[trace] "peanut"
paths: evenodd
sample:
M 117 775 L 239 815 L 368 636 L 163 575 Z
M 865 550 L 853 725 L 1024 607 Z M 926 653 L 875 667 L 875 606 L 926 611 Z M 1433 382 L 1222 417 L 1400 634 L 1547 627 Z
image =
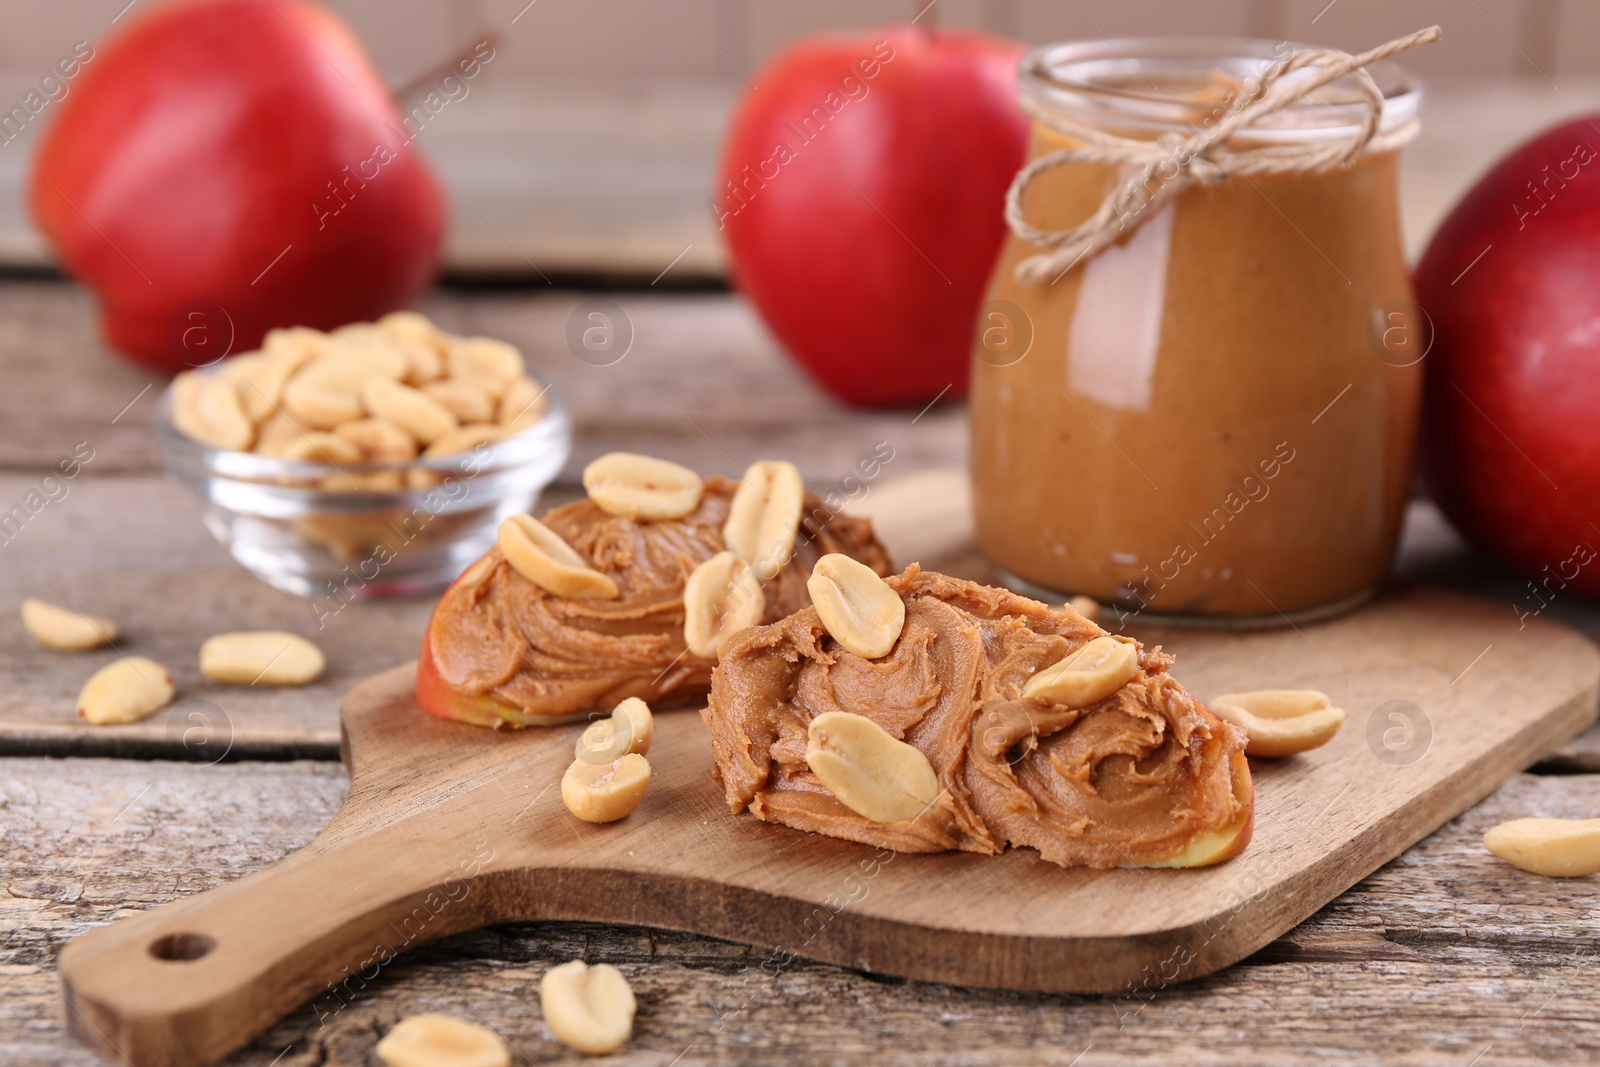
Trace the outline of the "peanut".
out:
M 609 823 L 626 817 L 638 808 L 649 784 L 651 769 L 646 757 L 636 753 L 629 753 L 610 763 L 592 763 L 576 758 L 564 774 L 561 783 L 562 798 L 569 811 L 582 820 L 593 823 Z
M 1484 846 L 1499 858 L 1521 869 L 1550 877 L 1581 877 L 1600 871 L 1600 819 L 1523 818 L 1499 824 L 1484 834 Z
M 589 1054 L 604 1054 L 619 1048 L 631 1035 L 636 1002 L 626 979 L 617 968 L 607 964 L 590 966 L 578 959 L 547 970 L 540 984 L 541 1009 L 546 1023 L 557 1038 L 574 1049 Z
M 314 381 L 303 381 L 297 377 L 288 382 L 284 389 L 282 406 L 285 412 L 302 425 L 321 430 L 330 429 L 342 423 L 360 418 L 365 414 L 360 396 L 357 392 L 322 387 Z
M 868 717 L 845 712 L 826 712 L 813 718 L 808 726 L 807 765 L 834 797 L 857 814 L 879 823 L 894 823 L 914 819 L 937 803 L 940 793 L 938 778 L 926 756 L 916 747 L 894 738 Z
M 1214 698 L 1207 706 L 1218 717 L 1244 729 L 1247 735 L 1246 754 L 1259 757 L 1277 757 L 1297 754 L 1326 744 L 1338 731 L 1345 717 L 1345 711 L 1332 707 L 1327 694 L 1308 690 L 1263 690 L 1226 694 Z
M 420 389 L 446 409 L 461 423 L 474 423 L 491 422 L 495 420 L 496 405 L 486 393 L 470 382 L 457 379 L 445 379 L 425 383 Z
M 1101 606 L 1094 598 L 1082 595 L 1071 597 L 1065 606 L 1070 608 L 1086 619 L 1092 622 L 1098 619 L 1101 613 Z
M 350 442 L 332 433 L 320 430 L 312 430 L 299 434 L 280 448 L 278 455 L 286 460 L 337 465 L 362 462 L 362 451 Z
M 509 1067 L 511 1056 L 508 1044 L 493 1030 L 443 1014 L 428 1013 L 402 1019 L 373 1049 L 388 1067 Z
M 468 380 L 476 384 L 496 400 L 503 396 L 510 382 L 522 376 L 524 372 L 523 358 L 519 350 L 506 342 L 484 337 L 450 338 L 447 350 L 447 363 L 451 377 Z
M 369 462 L 408 462 L 417 456 L 417 442 L 410 434 L 393 423 L 379 418 L 368 418 L 342 424 L 334 431 L 335 435 L 352 443 L 362 450 L 363 458 Z
M 383 377 L 374 376 L 366 379 L 361 388 L 360 395 L 366 409 L 374 415 L 395 424 L 425 444 L 430 444 L 456 428 L 458 424 L 456 417 L 435 399 L 420 390 Z
M 759 624 L 765 612 L 764 594 L 751 566 L 732 552 L 723 551 L 700 563 L 686 580 L 683 594 L 685 643 L 691 653 L 706 659 L 715 659 L 722 643 L 733 633 Z
M 258 453 L 275 456 L 281 456 L 284 449 L 300 438 L 307 429 L 297 425 L 287 414 L 280 411 L 270 416 L 261 426 L 255 448 Z
M 608 514 L 647 520 L 675 519 L 688 515 L 698 507 L 703 487 L 701 478 L 692 470 L 668 461 L 632 453 L 612 452 L 592 461 L 584 470 L 583 483 L 591 500 Z
M 283 686 L 304 685 L 320 677 L 325 667 L 325 656 L 315 644 L 296 634 L 279 631 L 221 633 L 208 639 L 200 647 L 199 662 L 201 673 L 210 680 L 225 684 Z
M 647 704 L 640 698 L 630 697 L 617 704 L 610 717 L 593 722 L 584 730 L 575 746 L 574 758 L 582 762 L 611 764 L 629 753 L 647 755 L 653 739 L 653 717 Z
M 807 582 L 807 587 L 822 624 L 837 643 L 847 651 L 867 659 L 875 659 L 887 654 L 898 640 L 904 624 L 905 608 L 900 596 L 869 567 L 846 555 L 831 553 L 818 560 Z
M 253 442 L 255 434 L 254 427 L 233 386 L 216 375 L 186 372 L 175 379 L 173 390 L 172 417 L 174 425 L 187 436 L 211 448 L 230 451 L 247 450 Z
M 1109 697 L 1139 672 L 1137 646 L 1110 636 L 1102 636 L 1093 639 L 1058 662 L 1039 671 L 1029 679 L 1022 689 L 1022 697 L 1042 699 L 1073 709 L 1086 707 Z
M 558 535 L 529 515 L 519 514 L 507 518 L 499 527 L 497 543 L 508 562 L 518 573 L 546 590 L 559 596 L 578 599 L 615 599 L 620 593 L 613 579 L 594 569 Z
M 509 383 L 499 405 L 497 418 L 500 423 L 518 430 L 524 429 L 537 423 L 544 413 L 546 390 L 530 378 L 521 377 Z
M 27 598 L 21 604 L 21 617 L 25 628 L 32 637 L 44 646 L 61 651 L 81 651 L 95 649 L 114 642 L 121 635 L 117 624 L 109 618 L 83 614 L 75 610 L 61 607 L 33 598 Z
M 506 434 L 508 428 L 495 424 L 482 423 L 465 425 L 445 433 L 431 443 L 423 453 L 424 458 L 433 458 L 470 451 L 480 445 L 498 440 Z
M 780 461 L 759 461 L 748 468 L 731 502 L 728 517 L 723 528 L 723 538 L 727 547 L 753 566 L 759 579 L 768 580 L 781 571 L 791 557 L 803 505 L 804 488 L 798 469 L 791 463 Z
M 78 697 L 77 712 L 80 717 L 93 724 L 121 724 L 139 721 L 165 706 L 172 700 L 175 690 L 170 674 L 161 664 L 144 657 L 124 657 L 98 670 L 89 678 Z

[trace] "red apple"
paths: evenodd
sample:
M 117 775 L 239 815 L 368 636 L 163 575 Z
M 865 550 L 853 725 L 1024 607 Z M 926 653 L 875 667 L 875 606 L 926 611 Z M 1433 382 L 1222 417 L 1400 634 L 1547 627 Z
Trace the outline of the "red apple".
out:
M 1415 273 L 1419 301 L 1433 323 L 1434 342 L 1428 355 L 1421 460 L 1426 487 L 1447 516 L 1473 543 L 1541 584 L 1540 603 L 1567 585 L 1587 594 L 1600 594 L 1600 433 L 1595 432 L 1600 413 L 1600 114 L 1549 129 L 1515 150 L 1480 180 L 1439 227 Z
M 1018 107 L 1018 44 L 974 33 L 903 26 L 849 36 L 816 37 L 793 45 L 754 75 L 725 139 L 719 188 L 710 206 L 730 248 L 735 280 L 783 345 L 832 395 L 855 404 L 914 403 L 967 391 L 973 323 L 1004 234 L 1004 194 L 1024 159 L 1029 124 Z
M 110 344 L 142 362 L 170 370 L 209 362 L 229 340 L 234 351 L 255 347 L 270 327 L 301 324 L 327 329 L 354 320 L 371 319 L 410 302 L 433 278 L 444 226 L 444 205 L 435 179 L 415 148 L 396 104 L 351 31 L 329 9 L 297 0 L 186 0 L 153 8 L 93 53 L 71 80 L 39 148 L 30 188 L 31 211 L 67 269 L 97 291 L 103 306 L 102 328 Z

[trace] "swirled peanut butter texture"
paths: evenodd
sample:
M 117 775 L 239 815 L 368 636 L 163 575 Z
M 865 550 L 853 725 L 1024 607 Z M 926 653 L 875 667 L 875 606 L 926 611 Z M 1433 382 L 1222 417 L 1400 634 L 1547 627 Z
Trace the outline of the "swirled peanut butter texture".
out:
M 489 725 L 541 725 L 594 708 L 608 708 L 629 697 L 640 697 L 653 705 L 703 697 L 709 688 L 713 661 L 687 651 L 684 636 L 684 589 L 687 578 L 699 564 L 724 550 L 723 531 L 737 483 L 715 476 L 707 479 L 698 506 L 682 518 L 650 520 L 610 514 L 588 498 L 550 511 L 541 520 L 594 568 L 616 582 L 615 598 L 569 598 L 555 595 L 519 574 L 496 548 L 476 562 L 441 599 L 424 645 L 424 672 L 434 671 L 449 693 L 424 705 L 433 713 Z M 828 511 L 817 497 L 807 493 L 792 558 L 762 586 L 765 622 L 779 619 L 811 603 L 805 582 L 816 559 L 833 551 L 847 554 L 886 574 L 889 560 L 866 520 Z
M 886 581 L 905 602 L 904 628 L 888 655 L 868 660 L 846 651 L 831 638 L 814 607 L 733 636 L 722 647 L 707 710 L 718 776 L 730 808 L 799 829 L 908 852 L 965 851 L 994 854 L 1010 845 L 1027 846 L 1062 866 L 1199 865 L 1233 856 L 1248 840 L 1253 801 L 1243 731 L 1215 717 L 1168 674 L 1172 658 L 1124 638 L 1113 638 L 1072 610 L 1057 610 L 1005 591 L 912 567 Z M 837 800 L 807 765 L 808 725 L 830 711 L 863 716 L 925 754 L 939 779 L 938 799 L 913 819 L 876 823 Z M 1110 694 L 1085 707 L 1069 708 L 1045 696 L 1022 696 L 1028 680 L 1098 639 L 1128 643 L 1137 653 L 1137 670 Z

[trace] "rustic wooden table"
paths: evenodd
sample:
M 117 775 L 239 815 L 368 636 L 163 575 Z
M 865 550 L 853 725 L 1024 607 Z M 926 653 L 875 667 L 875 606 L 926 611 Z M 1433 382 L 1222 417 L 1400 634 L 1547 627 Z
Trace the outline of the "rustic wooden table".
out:
M 148 418 L 161 381 L 105 354 L 94 335 L 92 306 L 79 289 L 57 282 L 0 282 L 0 969 L 0 1064 L 93 1064 L 97 1058 L 66 1033 L 52 964 L 60 947 L 93 926 L 241 876 L 305 844 L 341 804 L 346 780 L 337 759 L 336 698 L 354 680 L 412 657 L 429 604 L 424 600 L 356 604 L 319 632 L 307 603 L 266 588 L 242 573 L 199 525 L 194 504 L 162 477 Z M 1478 838 L 1493 823 L 1520 815 L 1593 816 L 1600 806 L 1600 734 L 1590 731 L 1381 869 L 1291 933 L 1239 965 L 1199 982 L 1111 996 L 1034 996 L 916 983 L 803 961 L 783 964 L 750 947 L 680 933 L 569 923 L 514 924 L 456 936 L 402 955 L 343 999 L 293 1013 L 228 1062 L 259 1065 L 372 1064 L 375 1039 L 399 1017 L 433 1009 L 488 1023 L 508 1037 L 520 1062 L 581 1062 L 543 1026 L 534 991 L 546 966 L 575 957 L 618 964 L 640 997 L 636 1035 L 615 1063 L 1084 1064 L 1160 1060 L 1184 1063 L 1539 1063 L 1600 1057 L 1600 995 L 1591 975 L 1594 878 L 1557 882 L 1518 872 L 1487 855 Z M 734 470 L 765 454 L 796 458 L 813 487 L 833 483 L 879 440 L 894 446 L 893 478 L 962 463 L 964 410 L 957 404 L 869 414 L 831 404 L 791 368 L 743 304 L 726 294 L 548 292 L 437 294 L 423 308 L 448 327 L 508 337 L 572 400 L 579 442 L 559 495 L 588 458 L 618 445 L 669 456 L 708 471 Z M 128 647 L 172 665 L 185 699 L 142 727 L 100 731 L 76 723 L 71 702 L 98 655 L 44 653 L 23 635 L 14 607 L 24 594 L 71 599 L 123 621 Z M 313 633 L 331 655 L 328 678 L 310 689 L 265 695 L 207 690 L 193 665 L 193 647 L 212 631 L 260 624 Z M 1400 573 L 1519 603 L 1525 583 L 1472 554 L 1425 504 L 1412 509 Z M 565 322 L 582 301 L 611 299 L 634 324 L 635 346 L 617 366 L 592 368 L 565 350 Z M 1600 610 L 1560 597 L 1544 613 L 1600 636 Z M 94 454 L 71 481 L 45 477 L 83 442 Z

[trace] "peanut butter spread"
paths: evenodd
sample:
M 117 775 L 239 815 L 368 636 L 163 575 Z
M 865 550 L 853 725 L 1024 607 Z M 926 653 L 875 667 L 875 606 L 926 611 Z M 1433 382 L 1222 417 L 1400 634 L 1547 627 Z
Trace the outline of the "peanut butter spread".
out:
M 701 697 L 708 691 L 713 662 L 687 652 L 683 633 L 685 580 L 698 564 L 724 549 L 722 529 L 737 482 L 715 476 L 706 480 L 700 506 L 682 519 L 645 521 L 608 514 L 587 498 L 553 510 L 540 520 L 619 587 L 616 599 L 571 599 L 553 595 L 517 573 L 496 548 L 474 564 L 441 600 L 430 625 L 424 657 L 458 700 L 445 712 L 430 706 L 431 712 L 491 725 L 535 725 L 593 708 L 609 708 L 627 697 L 639 697 L 653 704 Z M 805 581 L 818 557 L 835 551 L 848 554 L 887 574 L 889 560 L 867 520 L 828 511 L 819 499 L 807 493 L 793 555 L 786 567 L 764 585 L 766 622 L 779 619 L 811 603 Z
M 1008 592 L 912 567 L 887 581 L 905 602 L 905 627 L 890 654 L 870 661 L 845 651 L 829 636 L 814 607 L 736 635 L 722 648 L 705 717 L 711 733 L 718 776 L 731 809 L 791 827 L 914 853 L 957 849 L 993 855 L 1010 844 L 1030 846 L 1057 865 L 1105 868 L 1169 861 L 1202 835 L 1242 826 L 1251 812 L 1244 732 L 1216 718 L 1166 673 L 1173 660 L 1158 649 L 1139 649 L 1139 672 L 1109 698 L 1075 711 L 1020 692 L 1029 678 L 1105 632 L 1070 609 L 1058 610 Z M 927 756 L 942 788 L 937 803 L 913 820 L 883 824 L 864 819 L 832 796 L 806 764 L 808 723 L 819 714 L 840 711 L 862 715 Z

